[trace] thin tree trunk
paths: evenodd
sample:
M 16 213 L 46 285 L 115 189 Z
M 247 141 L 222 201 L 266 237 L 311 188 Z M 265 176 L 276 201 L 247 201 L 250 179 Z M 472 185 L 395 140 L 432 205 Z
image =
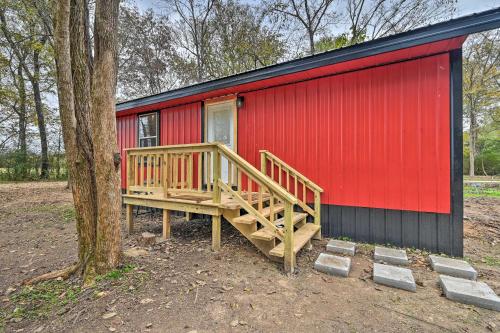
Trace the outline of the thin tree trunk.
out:
M 481 163 L 482 169 L 484 176 L 488 176 L 488 175 L 485 169 L 484 164 L 484 158 L 481 158 Z
M 475 173 L 475 163 L 476 141 L 476 133 L 477 129 L 476 118 L 471 105 L 471 109 L 469 112 L 470 121 L 469 134 L 469 175 L 470 177 L 474 177 Z
M 121 234 L 120 230 L 121 206 L 120 179 L 119 175 L 120 167 L 120 156 L 116 139 L 116 125 L 115 104 L 117 68 L 117 40 L 119 0 L 102 0 L 96 2 L 94 30 L 95 47 L 94 66 L 92 77 L 91 106 L 91 119 L 93 135 L 97 199 L 97 226 L 96 265 L 98 272 L 106 271 L 117 266 L 121 259 Z
M 314 33 L 312 31 L 308 30 L 309 43 L 310 47 L 310 54 L 313 55 L 315 54 L 314 36 Z
M 5 15 L 5 9 L 0 8 L 0 15 L 1 29 L 12 50 L 18 59 L 19 62 L 22 66 L 32 86 L 34 96 L 35 108 L 40 138 L 41 148 L 41 154 L 40 175 L 42 179 L 48 178 L 49 174 L 49 162 L 48 155 L 47 134 L 44 115 L 39 83 L 40 75 L 40 71 L 39 50 L 35 49 L 33 52 L 33 62 L 34 70 L 33 75 L 30 71 L 27 64 L 18 47 L 18 44 L 13 40 L 12 36 L 7 27 Z M 42 45 L 47 41 L 42 38 Z
M 18 125 L 19 129 L 19 134 L 18 134 L 21 170 L 21 177 L 24 179 L 27 175 L 28 160 L 27 162 L 27 140 L 26 136 L 27 124 L 26 94 L 25 83 L 23 73 L 23 67 L 19 64 L 17 69 L 19 102 L 20 103 L 18 111 L 17 111 L 19 119 Z
M 61 148 L 61 134 L 59 131 L 58 136 L 58 144 L 57 149 L 56 166 L 56 175 L 57 179 L 60 179 L 60 170 L 61 166 L 60 166 Z
M 34 72 L 33 76 L 29 76 L 34 94 L 35 110 L 37 118 L 37 123 L 39 132 L 41 148 L 41 154 L 40 177 L 43 179 L 47 179 L 49 176 L 49 165 L 48 152 L 47 133 L 45 121 L 45 117 L 43 111 L 43 106 L 41 97 L 39 81 L 40 79 L 40 72 L 39 51 L 35 49 L 33 53 Z

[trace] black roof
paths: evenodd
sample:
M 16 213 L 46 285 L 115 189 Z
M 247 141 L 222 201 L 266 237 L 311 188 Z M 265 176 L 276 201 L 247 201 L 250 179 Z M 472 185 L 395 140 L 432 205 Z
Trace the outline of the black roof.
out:
M 413 30 L 330 51 L 245 72 L 168 91 L 158 94 L 118 103 L 116 107 L 117 111 L 126 110 L 132 108 L 166 101 L 229 87 L 302 71 L 333 64 L 406 48 L 479 32 L 500 28 L 500 7 L 494 9 L 475 14 L 469 15 Z

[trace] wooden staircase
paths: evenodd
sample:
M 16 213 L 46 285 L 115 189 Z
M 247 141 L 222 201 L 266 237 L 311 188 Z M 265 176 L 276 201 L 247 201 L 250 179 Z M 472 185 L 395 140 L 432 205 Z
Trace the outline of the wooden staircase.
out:
M 224 214 L 225 218 L 268 257 L 275 261 L 281 261 L 285 256 L 285 248 L 286 242 L 279 232 L 280 230 L 284 236 L 288 234 L 289 242 L 292 246 L 289 250 L 292 263 L 288 264 L 285 259 L 285 264 L 292 272 L 295 264 L 295 256 L 304 246 L 308 249 L 312 248 L 311 239 L 320 239 L 321 235 L 320 218 L 320 195 L 323 190 L 296 170 L 269 152 L 264 150 L 261 152 L 261 173 L 276 185 L 294 197 L 295 201 L 291 213 L 291 227 L 294 233 L 288 233 L 286 227 L 285 208 L 287 204 L 274 202 L 273 196 L 269 196 L 255 207 L 245 206 L 245 198 L 237 193 L 229 187 L 222 183 L 219 184 L 223 191 L 227 191 L 237 202 L 241 203 L 246 214 L 236 217 L 232 214 Z M 307 205 L 307 194 L 312 191 L 312 196 L 316 201 L 313 208 Z M 298 207 L 302 212 L 294 211 L 294 206 Z M 268 220 L 264 223 L 260 223 L 264 218 Z M 313 222 L 307 223 L 310 216 Z
M 124 202 L 127 206 L 127 218 L 130 232 L 133 228 L 131 209 L 135 205 L 147 206 L 163 209 L 163 236 L 169 237 L 170 224 L 169 211 L 174 210 L 212 215 L 212 247 L 215 252 L 220 249 L 220 232 L 221 216 L 226 219 L 266 256 L 274 261 L 283 262 L 286 271 L 294 272 L 296 254 L 303 248 L 311 248 L 311 239 L 321 237 L 320 216 L 320 196 L 322 189 L 283 161 L 267 151 L 261 151 L 261 169 L 260 171 L 224 145 L 216 143 L 141 148 L 127 149 L 127 194 L 123 195 Z M 221 177 L 222 163 L 227 163 L 227 177 Z

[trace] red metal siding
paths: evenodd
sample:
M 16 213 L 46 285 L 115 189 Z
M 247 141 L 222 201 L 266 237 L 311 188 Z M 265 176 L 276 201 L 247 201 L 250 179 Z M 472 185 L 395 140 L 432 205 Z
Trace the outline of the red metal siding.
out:
M 161 145 L 169 145 L 180 144 L 197 143 L 201 143 L 201 103 L 193 103 L 189 104 L 163 109 L 160 116 L 160 139 Z
M 259 166 L 258 149 L 268 149 L 324 188 L 322 202 L 328 204 L 445 213 L 450 213 L 450 127 L 449 54 L 433 56 L 289 85 L 245 93 L 245 102 L 238 115 L 238 153 L 255 165 Z
M 202 142 L 201 137 L 201 103 L 193 103 L 169 108 L 161 110 L 160 123 L 160 139 L 161 145 L 172 145 L 179 144 L 198 143 Z M 198 166 L 198 158 L 195 154 L 193 162 L 193 170 L 197 170 Z M 196 189 L 198 185 L 197 179 L 194 179 L 193 185 Z M 180 165 L 178 168 L 180 178 Z
M 137 119 L 137 115 L 133 115 L 125 116 L 117 118 L 117 139 L 122 161 L 121 166 L 121 187 L 126 189 L 126 156 L 123 149 L 136 147 L 137 143 L 137 133 L 136 135 L 137 125 L 136 121 Z
M 351 71 L 369 67 L 431 55 L 451 50 L 460 48 L 467 36 L 463 36 L 418 46 L 380 54 L 325 66 L 290 74 L 275 77 L 263 80 L 247 83 L 203 93 L 142 106 L 118 112 L 122 115 L 161 109 L 169 106 L 190 103 L 220 96 L 239 93 L 254 90 L 301 81 L 318 77 Z

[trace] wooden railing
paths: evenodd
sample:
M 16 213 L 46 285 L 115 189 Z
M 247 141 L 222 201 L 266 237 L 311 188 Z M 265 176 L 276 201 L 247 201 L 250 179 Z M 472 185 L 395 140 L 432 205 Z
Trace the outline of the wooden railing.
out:
M 268 176 L 276 182 L 296 199 L 299 206 L 307 213 L 314 217 L 314 223 L 320 226 L 321 214 L 321 194 L 324 190 L 295 169 L 265 149 L 260 151 L 261 161 L 261 172 Z M 310 197 L 312 197 L 313 207 L 311 208 L 307 202 L 311 202 Z
M 237 178 L 236 185 L 219 178 L 219 188 L 226 192 L 239 202 L 244 209 L 255 217 L 257 221 L 274 233 L 277 238 L 283 241 L 287 236 L 288 230 L 291 230 L 292 235 L 289 237 L 293 237 L 293 229 L 292 219 L 293 205 L 298 202 L 294 197 L 271 181 L 256 168 L 224 145 L 219 146 L 220 155 L 228 164 L 228 174 L 232 173 L 234 167 Z M 268 218 L 263 215 L 264 205 L 267 201 L 269 210 L 273 212 L 276 205 L 280 204 L 284 206 L 285 223 L 285 232 L 275 226 L 274 221 L 275 216 L 271 213 Z M 246 184 L 242 184 L 244 179 L 246 179 Z M 287 228 L 287 220 L 289 220 L 289 224 Z
M 135 148 L 127 149 L 127 193 L 141 192 L 151 194 L 162 194 L 166 197 L 177 192 L 205 192 L 212 193 L 213 175 L 212 168 L 212 162 L 214 153 L 217 148 L 216 144 L 199 144 L 195 145 L 187 145 L 165 146 L 142 148 Z
M 293 248 L 293 238 L 294 228 L 292 218 L 294 205 L 299 203 L 297 198 L 275 182 L 223 144 L 215 143 L 204 143 L 182 145 L 127 149 L 127 194 L 139 193 L 160 196 L 167 198 L 178 193 L 193 193 L 204 194 L 216 204 L 221 204 L 222 191 L 230 196 L 244 209 L 277 238 L 285 242 L 285 265 L 292 270 L 295 263 L 295 256 Z M 264 214 L 264 209 L 274 212 L 275 205 L 283 205 L 284 217 L 284 230 L 274 225 L 275 214 Z M 224 163 L 227 163 L 227 177 L 222 177 L 221 172 Z M 214 217 L 220 221 L 220 217 Z

